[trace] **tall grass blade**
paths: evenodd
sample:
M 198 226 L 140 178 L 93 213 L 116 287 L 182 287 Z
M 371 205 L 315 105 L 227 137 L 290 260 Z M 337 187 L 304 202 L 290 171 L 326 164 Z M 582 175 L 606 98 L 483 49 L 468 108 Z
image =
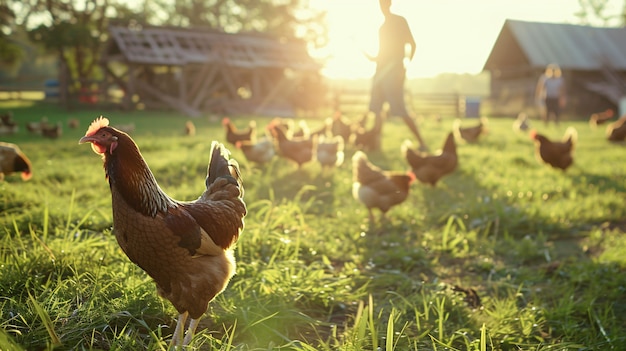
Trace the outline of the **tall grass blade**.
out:
M 392 310 L 389 316 L 389 320 L 387 325 L 385 349 L 386 351 L 390 351 L 394 350 L 394 326 L 395 310 L 392 309 Z
M 29 292 L 29 300 L 31 305 L 38 315 L 47 331 L 50 338 L 53 346 L 57 347 L 62 345 L 61 341 L 59 337 L 54 330 L 54 326 L 51 320 L 49 315 L 39 303 L 35 299 Z

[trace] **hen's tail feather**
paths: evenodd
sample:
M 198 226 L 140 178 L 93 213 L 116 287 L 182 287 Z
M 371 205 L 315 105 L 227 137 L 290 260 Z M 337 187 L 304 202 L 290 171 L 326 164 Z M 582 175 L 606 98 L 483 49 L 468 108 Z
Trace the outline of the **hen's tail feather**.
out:
M 452 153 L 456 153 L 456 145 L 454 137 L 454 132 L 450 132 L 447 137 L 444 143 L 442 150 L 445 152 Z
M 207 176 L 205 182 L 207 189 L 219 178 L 226 178 L 230 184 L 237 185 L 242 190 L 243 190 L 241 186 L 242 182 L 239 166 L 236 160 L 230 158 L 230 151 L 222 144 L 214 140 L 211 145 L 211 149 L 209 163 L 207 170 Z
M 367 183 L 383 178 L 382 170 L 378 167 L 370 163 L 368 158 L 366 154 L 360 150 L 354 153 L 352 160 L 353 164 L 353 180 L 356 182 Z
M 571 126 L 567 128 L 564 135 L 564 141 L 569 142 L 573 145 L 575 145 L 577 141 L 578 137 L 578 135 L 577 131 L 573 126 L 572 128 Z
M 458 118 L 456 118 L 453 122 L 452 128 L 453 130 L 453 134 L 458 140 L 462 139 L 460 130 L 461 128 L 461 120 Z

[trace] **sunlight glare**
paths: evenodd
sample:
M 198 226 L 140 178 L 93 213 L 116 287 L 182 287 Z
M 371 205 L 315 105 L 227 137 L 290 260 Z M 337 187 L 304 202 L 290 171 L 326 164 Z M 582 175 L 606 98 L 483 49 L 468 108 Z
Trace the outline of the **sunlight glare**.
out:
M 570 0 L 528 0 L 524 1 L 512 0 L 444 0 L 430 1 L 408 0 L 393 0 L 392 11 L 407 18 L 417 44 L 415 57 L 407 66 L 407 78 L 432 77 L 444 73 L 462 73 L 477 74 L 481 71 L 506 19 L 561 23 L 580 23 L 579 19 L 574 14 L 580 10 L 579 2 Z M 330 78 L 367 78 L 373 75 L 375 65 L 363 55 L 363 51 L 372 54 L 376 53 L 378 45 L 378 29 L 383 20 L 377 0 L 315 0 L 310 3 L 317 8 L 328 10 L 329 42 L 327 48 L 311 54 L 317 57 L 325 56 L 328 62 L 322 74 Z M 609 9 L 606 13 L 619 13 L 620 0 L 609 0 Z

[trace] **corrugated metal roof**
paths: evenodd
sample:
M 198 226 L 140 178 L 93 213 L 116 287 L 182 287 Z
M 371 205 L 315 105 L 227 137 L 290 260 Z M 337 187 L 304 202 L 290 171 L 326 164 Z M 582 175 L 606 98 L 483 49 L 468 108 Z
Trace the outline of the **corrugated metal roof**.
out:
M 492 57 L 499 50 L 506 50 L 506 44 L 501 41 L 508 36 L 501 35 L 508 30 L 527 58 L 530 67 L 539 68 L 551 63 L 557 63 L 563 68 L 581 70 L 598 70 L 607 65 L 618 70 L 626 70 L 626 28 L 606 28 L 567 24 L 532 22 L 513 20 L 506 20 L 501 32 L 483 69 L 499 68 L 500 64 Z
M 294 40 L 288 43 L 262 34 L 231 34 L 209 30 L 184 28 L 153 27 L 133 28 L 118 26 L 110 26 L 109 31 L 111 36 L 109 44 L 105 53 L 112 57 L 117 58 L 119 53 L 129 62 L 145 64 L 172 65 L 183 65 L 191 63 L 221 62 L 233 66 L 251 68 L 267 67 L 290 68 L 300 70 L 318 70 L 320 65 L 309 56 L 303 41 Z

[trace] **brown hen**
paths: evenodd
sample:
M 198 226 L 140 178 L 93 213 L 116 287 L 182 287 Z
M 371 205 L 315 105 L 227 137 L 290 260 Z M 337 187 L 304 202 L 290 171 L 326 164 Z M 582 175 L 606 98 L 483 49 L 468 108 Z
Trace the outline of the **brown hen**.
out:
M 231 144 L 235 146 L 238 141 L 254 141 L 256 138 L 256 121 L 252 120 L 248 123 L 248 127 L 244 129 L 238 129 L 232 121 L 227 117 L 222 118 L 222 125 L 224 126 L 226 134 L 226 141 Z
M 483 117 L 479 119 L 479 123 L 469 127 L 461 127 L 462 123 L 460 119 L 455 119 L 453 126 L 453 130 L 454 134 L 458 141 L 463 141 L 467 143 L 476 143 L 481 135 L 486 133 L 487 119 Z
M 626 115 L 621 117 L 621 118 L 607 126 L 606 131 L 607 139 L 614 142 L 623 141 L 626 139 Z
M 330 133 L 335 136 L 341 136 L 344 141 L 344 145 L 351 141 L 351 137 L 353 132 L 352 126 L 349 120 L 343 118 L 341 112 L 337 111 L 333 115 L 330 127 Z
M 244 226 L 243 219 L 246 213 L 246 207 L 243 201 L 243 186 L 237 162 L 229 157 L 229 151 L 216 141 L 211 144 L 207 173 L 205 181 L 206 189 L 196 201 L 185 202 L 172 199 L 161 189 L 134 141 L 128 134 L 109 126 L 108 119 L 100 117 L 91 124 L 86 134 L 78 143 L 90 142 L 95 153 L 103 156 L 105 173 L 109 183 L 112 198 L 113 230 L 118 243 L 129 259 L 140 267 L 154 279 L 159 294 L 169 300 L 180 314 L 171 342 L 173 346 L 187 345 L 193 337 L 201 316 L 206 312 L 209 302 L 218 294 L 224 290 L 235 271 L 233 248 Z M 183 340 L 183 332 L 187 317 L 192 318 Z
M 263 137 L 255 142 L 251 141 L 238 141 L 235 146 L 242 151 L 246 159 L 251 162 L 261 165 L 266 163 L 270 161 L 274 158 L 275 154 L 274 143 L 269 137 Z
M 590 118 L 589 119 L 589 124 L 592 128 L 596 128 L 598 125 L 606 123 L 608 121 L 613 118 L 614 114 L 614 110 L 609 108 L 603 111 L 591 114 Z
M 364 151 L 380 151 L 381 143 L 383 118 L 374 118 L 374 122 L 370 130 L 365 127 L 357 127 L 354 132 L 354 143 L 357 148 Z M 368 117 L 365 115 L 362 117 L 366 120 L 365 125 Z
M 318 138 L 316 153 L 316 158 L 322 167 L 324 172 L 331 168 L 340 166 L 344 160 L 344 142 L 341 136 L 328 137 L 323 135 Z
M 541 134 L 537 134 L 536 130 L 531 130 L 530 135 L 535 142 L 535 149 L 536 157 L 552 167 L 560 169 L 564 171 L 573 164 L 573 152 L 577 139 L 577 132 L 575 128 L 569 126 L 564 135 L 562 141 L 553 141 Z
M 407 139 L 402 145 L 402 151 L 407 161 L 416 177 L 420 182 L 429 184 L 433 186 L 444 176 L 453 172 L 456 168 L 458 164 L 458 159 L 455 140 L 452 132 L 450 132 L 445 141 L 441 151 L 435 154 L 427 154 L 414 149 L 412 143 Z
M 3 180 L 5 175 L 9 175 L 20 171 L 22 180 L 28 180 L 32 177 L 31 168 L 31 163 L 27 156 L 23 153 L 17 145 L 10 143 L 0 142 L 0 181 Z
M 290 137 L 282 126 L 270 123 L 268 129 L 273 137 L 275 147 L 278 155 L 283 157 L 296 163 L 298 168 L 301 168 L 303 164 L 312 161 L 315 154 L 317 139 L 316 137 L 310 138 L 302 138 Z
M 381 211 L 381 220 L 383 220 L 390 208 L 405 201 L 409 193 L 410 185 L 415 179 L 415 175 L 411 171 L 407 172 L 393 171 L 386 171 L 371 163 L 365 153 L 359 150 L 352 156 L 353 178 L 353 197 L 365 205 L 368 210 L 370 223 L 375 223 L 373 209 L 376 208 Z

